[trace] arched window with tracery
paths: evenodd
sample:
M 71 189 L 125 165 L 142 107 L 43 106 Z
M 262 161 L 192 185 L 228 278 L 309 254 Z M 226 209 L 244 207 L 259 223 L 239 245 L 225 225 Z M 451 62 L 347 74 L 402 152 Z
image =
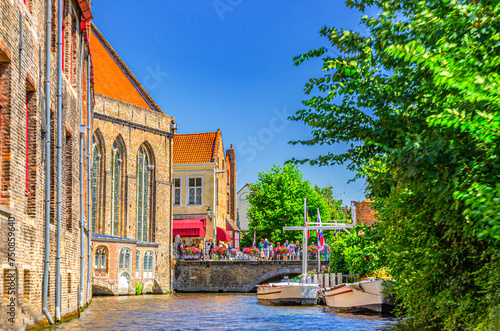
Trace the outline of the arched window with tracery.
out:
M 146 278 L 152 278 L 153 276 L 153 260 L 154 252 L 150 250 L 149 250 L 145 252 L 143 260 L 143 277 Z
M 153 186 L 152 186 L 154 175 L 154 167 L 151 154 L 144 144 L 139 149 L 137 163 L 137 239 L 144 241 L 148 241 L 152 240 L 151 232 L 153 228 L 151 222 L 152 217 L 151 213 L 152 207 Z
M 103 154 L 104 156 L 102 140 L 99 136 L 99 132 L 95 132 L 92 138 L 92 161 L 91 182 L 92 198 L 91 196 L 92 204 L 92 231 L 95 233 L 103 233 L 103 227 L 102 223 L 103 219 L 103 207 L 104 203 L 103 198 L 104 197 L 103 190 L 105 186 L 104 181 Z
M 95 265 L 94 263 L 95 270 L 95 274 L 98 276 L 103 276 L 107 274 L 108 268 L 108 256 L 109 256 L 107 247 L 103 246 L 99 246 L 96 248 L 95 255 Z
M 124 248 L 121 248 L 119 256 L 119 269 L 130 269 L 131 265 L 130 260 L 131 262 L 131 249 L 127 247 L 122 247 Z
M 111 155 L 111 179 L 112 183 L 111 206 L 111 218 L 112 234 L 116 236 L 124 236 L 123 229 L 124 228 L 123 221 L 123 189 L 124 185 L 123 181 L 125 172 L 123 165 L 124 154 L 123 143 L 120 136 L 113 143 Z
M 140 276 L 141 257 L 141 253 L 137 248 L 136 251 L 136 278 L 139 278 Z

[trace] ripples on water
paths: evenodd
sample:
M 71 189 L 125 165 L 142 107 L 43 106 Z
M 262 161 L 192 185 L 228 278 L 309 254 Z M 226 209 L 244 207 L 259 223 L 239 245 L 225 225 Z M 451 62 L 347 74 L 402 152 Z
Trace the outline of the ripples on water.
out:
M 340 315 L 327 312 L 323 306 L 297 307 L 278 307 L 258 305 L 256 294 L 174 294 L 170 295 L 153 295 L 110 297 L 95 297 L 90 307 L 83 312 L 80 318 L 76 318 L 53 328 L 53 330 L 270 330 L 347 330 L 384 330 L 391 329 L 398 324 L 395 319 L 364 316 Z

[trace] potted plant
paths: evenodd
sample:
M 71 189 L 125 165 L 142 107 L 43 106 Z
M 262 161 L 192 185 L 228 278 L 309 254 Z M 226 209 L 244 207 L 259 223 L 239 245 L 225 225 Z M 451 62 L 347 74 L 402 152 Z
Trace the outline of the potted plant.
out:
M 184 255 L 185 258 L 190 259 L 199 259 L 201 251 L 202 250 L 197 247 L 191 246 L 193 247 L 187 247 L 183 249 Z

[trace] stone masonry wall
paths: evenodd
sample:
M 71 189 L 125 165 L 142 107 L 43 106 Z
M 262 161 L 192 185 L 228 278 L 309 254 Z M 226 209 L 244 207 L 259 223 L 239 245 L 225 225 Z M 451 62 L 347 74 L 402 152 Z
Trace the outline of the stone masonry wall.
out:
M 174 118 L 158 112 L 143 108 L 101 95 L 96 94 L 96 103 L 94 109 L 94 134 L 102 139 L 102 149 L 105 153 L 100 157 L 103 163 L 105 188 L 103 199 L 99 202 L 104 208 L 102 218 L 97 222 L 104 225 L 97 228 L 99 233 L 137 239 L 137 157 L 140 146 L 145 144 L 152 154 L 154 169 L 154 179 L 152 195 L 153 203 L 150 207 L 153 214 L 153 223 L 149 228 L 149 234 L 148 241 L 160 243 L 158 257 L 158 283 L 163 291 L 171 291 L 170 277 L 171 235 L 171 158 L 172 140 L 168 135 Z M 117 234 L 113 233 L 111 204 L 112 196 L 111 159 L 113 142 L 118 139 L 123 142 L 123 167 L 124 171 L 121 202 L 122 206 L 120 228 Z
M 174 290 L 184 292 L 249 292 L 255 290 L 255 285 L 269 282 L 270 280 L 279 281 L 285 276 L 295 276 L 301 274 L 302 261 L 239 261 L 183 262 L 178 261 L 174 270 L 175 278 Z M 308 263 L 308 271 L 317 269 L 317 262 L 312 261 Z M 329 261 L 321 261 L 321 264 L 327 266 Z
M 0 146 L 1 156 L 0 173 L 0 256 L 2 295 L 0 299 L 0 328 L 18 327 L 23 328 L 47 322 L 41 310 L 44 246 L 44 151 L 43 128 L 45 84 L 45 43 L 46 1 L 26 1 L 11 0 L 0 2 L 0 71 L 1 75 L 0 108 Z M 63 319 L 77 314 L 80 267 L 80 210 L 79 131 L 82 94 L 81 73 L 87 62 L 80 66 L 81 43 L 79 19 L 72 22 L 70 17 L 81 17 L 77 4 L 70 1 L 67 5 L 66 26 L 73 29 L 67 29 L 64 40 L 66 57 L 62 85 L 62 157 L 61 282 L 62 286 L 61 313 Z M 10 264 L 8 258 L 8 217 L 15 218 L 15 249 L 16 297 L 15 326 L 6 321 L 9 299 L 8 289 Z M 56 223 L 53 216 L 50 231 L 50 265 L 48 310 L 55 319 L 55 291 Z M 55 162 L 56 138 L 56 95 L 57 67 L 56 47 L 52 47 L 51 62 L 51 99 L 52 103 L 51 144 Z M 53 162 L 51 169 L 54 181 L 56 169 Z M 85 258 L 84 275 L 87 276 L 87 263 Z M 85 277 L 83 293 L 87 293 Z M 54 21 L 53 32 L 57 27 Z M 51 196 L 56 197 L 54 189 Z

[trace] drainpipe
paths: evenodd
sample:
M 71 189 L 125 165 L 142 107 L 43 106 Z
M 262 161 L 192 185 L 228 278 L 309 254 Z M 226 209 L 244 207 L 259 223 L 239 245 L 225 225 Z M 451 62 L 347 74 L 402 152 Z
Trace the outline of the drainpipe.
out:
M 171 242 L 169 246 L 169 256 L 171 269 L 169 273 L 170 275 L 169 280 L 170 278 L 170 292 L 173 292 L 173 288 L 172 275 L 173 273 L 171 261 L 172 261 L 172 254 L 173 232 L 173 206 L 174 192 L 173 175 L 172 163 L 173 155 L 173 141 L 175 133 L 178 127 L 175 123 L 171 123 L 171 133 L 169 145 L 170 146 L 169 161 L 170 178 L 171 190 L 170 219 L 170 234 Z
M 62 44 L 63 0 L 58 0 L 58 22 L 57 45 L 57 54 L 58 58 L 57 63 L 57 139 L 57 169 L 56 167 L 57 175 L 56 214 L 57 224 L 57 242 L 56 265 L 56 320 L 57 322 L 61 321 L 61 258 L 61 201 L 62 167 L 62 87 L 62 77 L 63 73 L 62 68 Z
M 214 247 L 217 247 L 217 208 L 218 198 L 217 193 L 218 195 L 217 188 L 217 165 L 215 159 L 214 161 L 214 182 L 213 180 L 214 186 L 214 202 L 213 200 L 214 206 L 214 217 L 215 221 L 213 222 L 214 230 Z M 215 261 L 215 256 L 214 259 Z
M 84 160 L 84 143 L 85 125 L 80 123 L 80 268 L 79 301 L 79 305 L 81 309 L 83 306 L 83 289 L 84 267 L 84 214 L 84 210 L 83 212 L 84 204 L 84 193 L 83 180 Z
M 44 264 L 43 289 L 42 296 L 42 310 L 47 319 L 50 324 L 54 324 L 53 320 L 47 308 L 48 286 L 49 275 L 50 245 L 50 214 L 51 162 L 51 113 L 50 115 L 51 97 L 50 83 L 51 77 L 51 17 L 52 11 L 51 4 L 51 0 L 47 0 L 46 3 L 47 12 L 46 31 L 46 62 L 45 101 L 45 118 L 46 131 L 45 138 L 45 190 L 45 231 Z
M 90 123 L 91 117 L 91 106 L 92 108 L 91 99 L 91 71 L 91 56 L 89 52 L 87 59 L 87 84 L 88 88 L 87 99 L 87 130 L 88 134 L 87 155 L 87 210 L 88 208 L 87 225 L 88 258 L 87 279 L 87 304 L 89 303 L 90 291 L 91 264 L 91 226 L 90 222 L 91 216 L 91 180 L 90 175 L 91 171 L 90 162 L 91 140 L 91 127 Z
M 85 127 L 83 123 L 83 110 L 81 98 L 82 96 L 82 86 L 80 89 L 80 276 L 79 283 L 78 300 L 79 308 L 83 308 L 83 289 L 84 267 L 84 202 L 84 189 L 83 184 L 84 178 L 83 179 L 84 164 L 84 141 Z M 83 37 L 83 33 L 81 37 L 80 69 L 81 67 L 79 79 L 81 83 L 81 78 L 83 70 L 83 44 L 84 46 Z

